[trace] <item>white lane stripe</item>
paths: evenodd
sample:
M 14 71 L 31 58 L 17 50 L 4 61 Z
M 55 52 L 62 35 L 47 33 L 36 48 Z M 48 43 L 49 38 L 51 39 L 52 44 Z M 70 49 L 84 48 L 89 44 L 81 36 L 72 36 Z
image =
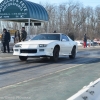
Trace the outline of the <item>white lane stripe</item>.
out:
M 74 68 L 78 67 L 84 64 L 80 64 L 67 68 L 53 72 L 53 73 L 46 74 L 36 78 L 33 78 L 20 82 L 10 85 L 3 87 L 0 88 L 0 90 L 12 87 L 15 87 L 17 85 L 31 81 L 37 79 L 47 76 L 55 74 L 60 72 Z

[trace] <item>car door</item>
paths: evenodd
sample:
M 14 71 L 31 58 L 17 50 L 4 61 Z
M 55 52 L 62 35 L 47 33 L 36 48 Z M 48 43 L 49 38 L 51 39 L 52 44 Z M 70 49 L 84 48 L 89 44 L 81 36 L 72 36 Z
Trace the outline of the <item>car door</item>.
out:
M 64 34 L 62 34 L 62 41 L 61 39 L 63 46 L 63 54 L 65 55 L 69 55 L 71 51 L 71 48 L 69 38 Z

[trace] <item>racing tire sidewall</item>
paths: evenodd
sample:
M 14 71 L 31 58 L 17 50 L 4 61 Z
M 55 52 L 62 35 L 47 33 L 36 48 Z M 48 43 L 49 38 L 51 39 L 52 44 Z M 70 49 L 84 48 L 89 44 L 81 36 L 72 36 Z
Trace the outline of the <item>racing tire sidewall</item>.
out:
M 59 48 L 55 47 L 53 51 L 53 58 L 52 56 L 53 60 L 53 61 L 57 62 L 59 57 Z
M 71 55 L 69 55 L 70 60 L 71 59 L 75 59 L 76 55 L 76 48 L 74 46 L 71 53 Z
M 24 56 L 19 56 L 19 59 L 22 61 L 26 61 L 28 57 Z

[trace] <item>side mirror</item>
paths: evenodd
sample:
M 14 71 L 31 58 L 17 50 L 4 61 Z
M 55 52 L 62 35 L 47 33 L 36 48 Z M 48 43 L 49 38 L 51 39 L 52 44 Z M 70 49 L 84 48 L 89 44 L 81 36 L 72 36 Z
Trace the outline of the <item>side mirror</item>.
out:
M 62 42 L 66 42 L 66 39 L 62 39 Z

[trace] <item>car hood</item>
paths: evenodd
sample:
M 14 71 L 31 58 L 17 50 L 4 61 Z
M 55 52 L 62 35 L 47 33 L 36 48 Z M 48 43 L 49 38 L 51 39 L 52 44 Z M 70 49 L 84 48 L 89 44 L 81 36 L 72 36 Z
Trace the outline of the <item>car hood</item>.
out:
M 48 44 L 59 40 L 29 40 L 31 41 L 27 41 L 16 43 L 19 44 L 24 44 L 28 45 L 32 44 L 36 45 L 37 44 Z

